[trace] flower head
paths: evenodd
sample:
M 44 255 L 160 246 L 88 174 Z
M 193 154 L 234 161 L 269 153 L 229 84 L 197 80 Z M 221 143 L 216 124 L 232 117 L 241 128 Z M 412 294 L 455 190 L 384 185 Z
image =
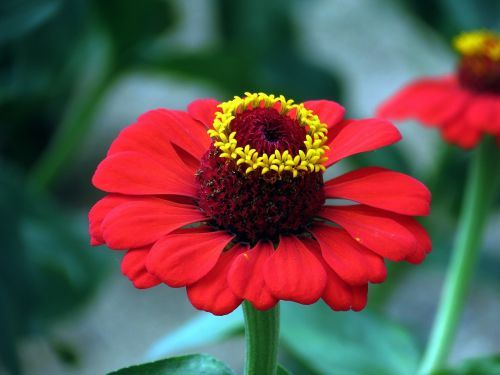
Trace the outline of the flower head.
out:
M 429 214 L 430 193 L 425 186 L 409 176 L 378 167 L 361 168 L 324 182 L 323 173 L 328 167 L 353 154 L 374 150 L 399 141 L 400 133 L 385 120 L 343 120 L 344 109 L 335 102 L 320 100 L 297 104 L 280 96 L 247 93 L 221 104 L 212 99 L 198 100 L 190 104 L 187 112 L 162 109 L 145 113 L 132 125 L 122 131 L 97 169 L 93 178 L 94 186 L 110 194 L 98 201 L 89 214 L 92 245 L 105 244 L 112 249 L 125 250 L 121 270 L 139 288 L 148 288 L 163 283 L 173 287 L 186 287 L 189 299 L 196 308 L 219 314 L 228 314 L 245 299 L 261 310 L 271 308 L 281 299 L 309 305 L 321 298 L 334 310 L 361 310 L 366 304 L 368 283 L 382 282 L 386 276 L 384 259 L 420 263 L 432 247 L 426 231 L 412 216 Z M 345 200 L 358 203 L 346 205 Z M 342 199 L 339 205 L 333 199 Z
M 461 57 L 454 75 L 443 77 L 421 79 L 409 84 L 379 108 L 379 116 L 399 120 L 414 118 L 426 125 L 440 128 L 444 139 L 449 142 L 465 148 L 475 147 L 483 134 L 490 134 L 497 137 L 500 145 L 500 34 L 486 31 L 477 31 L 461 34 L 454 39 L 454 46 Z

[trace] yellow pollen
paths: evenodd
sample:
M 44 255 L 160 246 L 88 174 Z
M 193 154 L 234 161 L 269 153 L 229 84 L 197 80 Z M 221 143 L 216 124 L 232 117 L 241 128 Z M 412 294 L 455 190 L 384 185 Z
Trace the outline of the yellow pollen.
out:
M 246 93 L 243 98 L 235 96 L 233 100 L 219 104 L 220 111 L 216 112 L 213 124 L 213 128 L 207 131 L 214 141 L 214 146 L 221 150 L 220 157 L 231 159 L 238 165 L 246 164 L 245 173 L 259 171 L 262 175 L 274 170 L 277 173 L 290 172 L 295 177 L 302 173 L 319 172 L 324 172 L 326 168 L 323 164 L 328 158 L 323 155 L 330 148 L 326 145 L 327 139 L 327 126 L 320 121 L 319 117 L 301 103 L 297 104 L 292 100 L 288 100 L 282 95 L 278 96 L 261 93 Z M 231 123 L 236 115 L 255 108 L 275 108 L 282 115 L 297 120 L 298 124 L 306 129 L 306 136 L 304 141 L 305 149 L 299 150 L 297 155 L 290 154 L 286 149 L 283 153 L 276 149 L 273 154 L 259 153 L 249 145 L 239 145 L 235 137 L 237 133 L 231 130 Z
M 476 31 L 459 34 L 454 40 L 453 44 L 456 50 L 463 56 L 485 56 L 496 62 L 500 62 L 500 34 L 489 31 Z

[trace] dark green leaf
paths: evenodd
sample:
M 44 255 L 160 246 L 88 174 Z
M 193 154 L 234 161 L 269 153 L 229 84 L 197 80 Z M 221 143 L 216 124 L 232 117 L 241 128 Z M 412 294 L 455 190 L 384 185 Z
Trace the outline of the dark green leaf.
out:
M 350 312 L 334 312 L 321 302 L 307 307 L 295 304 L 282 303 L 282 342 L 290 351 L 316 373 L 328 375 L 335 369 L 335 375 L 407 375 L 414 375 L 419 355 L 412 339 L 407 332 L 395 324 L 368 311 L 364 311 L 360 313 Z
M 494 355 L 496 356 L 487 357 L 476 359 L 466 361 L 458 366 L 453 368 L 443 369 L 434 372 L 430 375 L 500 375 L 500 355 Z
M 108 375 L 233 375 L 234 373 L 222 362 L 210 356 L 202 354 L 194 354 L 185 356 L 173 357 L 158 361 L 130 367 L 126 368 L 111 373 Z
M 62 2 L 61 0 L 3 0 L 0 3 L 0 45 L 17 37 L 21 36 L 39 26 L 56 14 L 60 7 Z

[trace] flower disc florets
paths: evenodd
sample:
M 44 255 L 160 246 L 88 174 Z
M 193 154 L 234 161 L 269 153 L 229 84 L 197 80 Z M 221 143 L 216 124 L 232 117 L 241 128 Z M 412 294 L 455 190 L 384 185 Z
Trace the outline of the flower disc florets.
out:
M 323 189 L 324 154 L 328 148 L 325 144 L 327 140 L 327 128 L 312 111 L 281 96 L 247 93 L 244 98 L 237 97 L 233 100 L 219 105 L 221 111 L 216 113 L 213 129 L 207 131 L 214 141 L 212 148 L 203 157 L 197 177 L 200 187 L 198 206 L 212 219 L 216 226 L 230 230 L 238 235 L 240 240 L 254 242 L 261 238 L 275 239 L 279 234 L 299 232 L 305 229 L 314 215 L 320 210 L 325 200 Z
M 454 41 L 454 46 L 462 56 L 458 70 L 458 77 L 461 84 L 465 87 L 472 90 L 483 92 L 500 93 L 500 34 L 487 31 L 479 31 L 460 34 Z
M 303 104 L 296 104 L 291 100 L 286 100 L 282 95 L 278 97 L 261 93 L 256 94 L 246 93 L 244 98 L 237 97 L 233 100 L 219 104 L 220 111 L 216 113 L 213 128 L 208 131 L 209 135 L 214 139 L 214 145 L 221 151 L 220 157 L 233 160 L 238 165 L 244 165 L 246 174 L 256 171 L 265 174 L 270 171 L 274 171 L 281 175 L 284 171 L 291 172 L 294 178 L 301 172 L 325 172 L 323 163 L 328 159 L 323 156 L 328 148 L 325 143 L 327 139 L 327 128 L 312 111 L 305 108 Z M 281 118 L 281 126 L 291 120 L 304 130 L 305 136 L 298 150 L 280 150 L 280 144 L 271 153 L 267 147 L 262 147 L 262 143 L 251 138 L 246 139 L 250 143 L 242 144 L 233 122 L 248 112 L 255 111 L 262 108 L 275 111 Z M 246 129 L 249 133 L 253 130 L 258 131 L 267 138 L 262 141 L 274 142 L 277 134 L 283 132 L 283 126 L 273 130 L 268 134 L 261 128 L 268 123 L 258 124 L 258 117 L 253 123 L 252 130 Z M 290 140 L 288 135 L 283 138 L 282 144 Z

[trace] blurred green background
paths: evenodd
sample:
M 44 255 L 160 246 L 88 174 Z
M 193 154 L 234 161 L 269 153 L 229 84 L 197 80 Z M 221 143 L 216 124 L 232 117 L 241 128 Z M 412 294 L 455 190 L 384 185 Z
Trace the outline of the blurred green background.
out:
M 99 374 L 163 355 L 191 351 L 206 351 L 229 363 L 237 371 L 241 371 L 243 345 L 238 322 L 209 318 L 191 321 L 198 314 L 189 304 L 182 291 L 161 287 L 138 292 L 119 272 L 120 253 L 101 248 L 89 248 L 86 211 L 102 195 L 90 185 L 91 174 L 118 132 L 146 110 L 161 107 L 183 109 L 195 98 L 212 97 L 223 100 L 250 90 L 281 94 L 298 101 L 321 98 L 335 100 L 346 106 L 349 117 L 372 117 L 376 106 L 409 80 L 424 75 L 437 75 L 453 71 L 456 58 L 450 47 L 450 38 L 460 31 L 478 28 L 500 29 L 500 2 L 496 0 L 252 0 L 3 0 L 0 4 L 0 252 L 0 374 Z M 336 365 L 339 374 L 413 374 L 432 321 L 453 237 L 469 153 L 442 144 L 436 132 L 411 123 L 400 127 L 405 139 L 397 145 L 371 154 L 356 157 L 328 172 L 330 177 L 355 166 L 378 165 L 409 173 L 428 183 L 433 192 L 433 216 L 424 222 L 434 238 L 434 251 L 423 266 L 391 265 L 387 283 L 370 287 L 369 310 L 360 314 L 331 312 L 321 305 L 285 307 L 283 362 L 297 374 L 338 374 L 327 370 Z M 500 301 L 499 202 L 498 198 L 486 235 L 480 266 L 452 356 L 453 364 L 469 358 L 500 353 Z M 332 353 L 342 353 L 342 358 L 332 359 Z M 320 366 L 312 358 L 322 358 Z

